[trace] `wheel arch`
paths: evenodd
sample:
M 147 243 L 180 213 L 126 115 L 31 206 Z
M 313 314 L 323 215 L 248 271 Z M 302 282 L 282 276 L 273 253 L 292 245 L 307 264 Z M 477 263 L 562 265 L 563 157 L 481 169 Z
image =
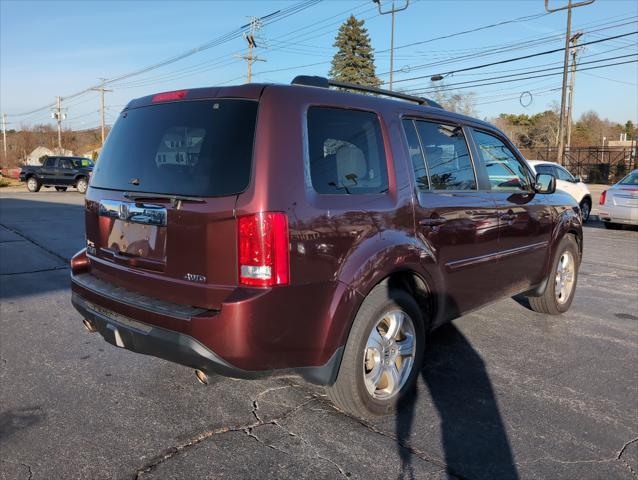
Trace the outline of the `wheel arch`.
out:
M 86 179 L 88 183 L 89 179 L 88 175 L 87 175 L 83 173 L 78 173 L 80 174 L 76 174 L 74 178 L 74 184 L 77 185 L 77 182 L 81 179 Z

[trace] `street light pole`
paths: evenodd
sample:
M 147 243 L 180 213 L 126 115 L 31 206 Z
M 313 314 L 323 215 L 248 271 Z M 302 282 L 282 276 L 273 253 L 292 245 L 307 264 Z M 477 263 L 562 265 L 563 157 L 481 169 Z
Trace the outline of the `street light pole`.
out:
M 571 19 L 572 9 L 594 3 L 595 0 L 588 0 L 573 4 L 572 0 L 568 0 L 568 5 L 563 7 L 552 9 L 549 8 L 549 0 L 545 0 L 545 10 L 549 13 L 551 13 L 567 9 L 567 19 L 565 43 L 563 69 L 561 100 L 561 106 L 559 122 L 559 133 L 558 146 L 556 160 L 559 164 L 563 165 L 563 160 L 565 140 L 565 126 L 567 87 L 571 33 Z
M 404 5 L 402 7 L 398 8 L 395 7 L 395 0 L 392 1 L 392 8 L 388 10 L 382 10 L 381 4 L 381 0 L 373 0 L 377 5 L 380 15 L 391 14 L 391 37 L 390 60 L 390 69 L 389 90 L 392 91 L 393 89 L 393 70 L 394 72 L 393 64 L 394 42 L 394 35 L 395 13 L 402 11 L 408 8 L 410 0 L 406 0 Z

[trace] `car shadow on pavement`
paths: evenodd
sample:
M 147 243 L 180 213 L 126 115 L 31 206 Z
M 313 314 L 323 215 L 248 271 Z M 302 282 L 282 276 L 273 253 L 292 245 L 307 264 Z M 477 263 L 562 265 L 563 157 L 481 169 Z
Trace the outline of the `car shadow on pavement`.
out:
M 492 386 L 482 358 L 465 337 L 453 324 L 447 324 L 434 331 L 430 336 L 426 350 L 423 369 L 421 375 L 439 416 L 446 471 L 450 478 L 518 479 L 518 474 L 514 462 L 511 449 Z M 400 401 L 396 422 L 398 449 L 402 462 L 401 479 L 415 479 L 411 463 L 412 453 L 403 446 L 410 444 L 410 438 L 414 423 L 415 410 L 418 391 L 424 388 L 420 385 L 418 390 Z

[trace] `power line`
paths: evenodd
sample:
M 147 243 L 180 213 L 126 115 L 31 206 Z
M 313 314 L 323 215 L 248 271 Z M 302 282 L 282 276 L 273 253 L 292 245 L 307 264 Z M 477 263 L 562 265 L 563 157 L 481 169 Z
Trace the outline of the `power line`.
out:
M 479 86 L 493 85 L 505 83 L 509 83 L 519 81 L 538 78 L 543 78 L 562 74 L 562 72 L 556 72 L 545 74 L 520 78 L 484 83 L 448 88 L 443 87 L 438 89 L 431 87 L 424 89 L 405 90 L 408 93 L 415 93 L 420 92 L 421 94 L 434 91 L 445 91 L 481 87 Z M 630 60 L 628 61 L 618 62 L 610 64 L 583 68 L 577 68 L 576 71 L 583 71 L 596 69 L 609 67 L 619 65 L 634 63 L 638 62 L 638 60 Z
M 513 58 L 493 62 L 476 66 L 463 68 L 462 69 L 454 70 L 438 74 L 445 77 L 456 73 L 479 69 L 491 66 L 503 64 L 550 54 L 563 51 L 566 49 L 564 48 L 559 48 Z M 618 38 L 621 38 L 637 34 L 638 30 L 632 32 L 604 38 L 583 43 L 581 46 L 595 44 Z M 411 78 L 396 80 L 395 83 L 422 79 L 431 77 L 433 75 L 422 75 L 424 76 L 411 77 Z

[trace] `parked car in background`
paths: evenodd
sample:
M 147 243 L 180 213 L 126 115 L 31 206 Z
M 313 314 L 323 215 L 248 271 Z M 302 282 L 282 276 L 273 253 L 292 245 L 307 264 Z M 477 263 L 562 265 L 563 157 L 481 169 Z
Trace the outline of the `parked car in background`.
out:
M 254 84 L 166 92 L 132 100 L 119 116 L 103 148 L 85 199 L 86 247 L 71 259 L 72 301 L 89 332 L 99 332 L 109 344 L 190 366 L 203 384 L 213 372 L 244 378 L 295 374 L 327 387 L 331 399 L 342 409 L 359 416 L 381 415 L 392 410 L 418 379 L 429 333 L 450 320 L 499 298 L 524 293 L 534 311 L 555 315 L 567 311 L 573 299 L 582 252 L 582 224 L 577 203 L 567 193 L 555 191 L 555 177 L 542 173 L 534 175 L 513 143 L 493 125 L 448 111 L 425 99 L 312 77 L 297 77 L 291 85 Z M 380 94 L 394 99 L 335 90 L 331 87 Z
M 536 173 L 545 173 L 553 175 L 556 179 L 556 189 L 565 191 L 573 197 L 580 206 L 583 222 L 587 222 L 591 213 L 593 202 L 590 191 L 585 183 L 578 177 L 572 175 L 569 171 L 559 164 L 552 162 L 533 160 L 528 160 L 528 163 Z
M 638 169 L 636 169 L 610 188 L 602 192 L 599 203 L 599 218 L 604 224 L 606 228 L 613 229 L 621 228 L 622 224 L 633 225 L 638 225 Z
M 22 167 L 19 177 L 21 182 L 26 182 L 27 189 L 31 192 L 35 192 L 39 191 L 41 187 L 54 187 L 58 191 L 65 191 L 70 187 L 75 187 L 81 193 L 85 193 L 88 187 L 90 177 L 94 168 L 94 164 L 92 160 L 81 157 L 68 157 L 52 156 L 46 158 L 42 166 L 26 166 Z

